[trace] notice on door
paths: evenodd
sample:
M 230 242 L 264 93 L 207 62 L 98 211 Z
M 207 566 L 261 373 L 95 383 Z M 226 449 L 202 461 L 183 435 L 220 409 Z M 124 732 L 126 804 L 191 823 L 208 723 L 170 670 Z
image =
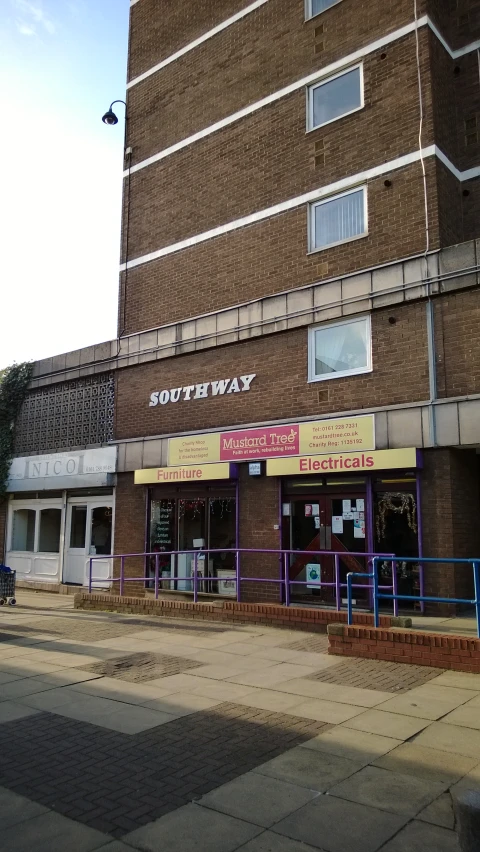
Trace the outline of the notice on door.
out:
M 343 516 L 342 515 L 338 516 L 332 516 L 332 533 L 338 535 L 343 533 Z

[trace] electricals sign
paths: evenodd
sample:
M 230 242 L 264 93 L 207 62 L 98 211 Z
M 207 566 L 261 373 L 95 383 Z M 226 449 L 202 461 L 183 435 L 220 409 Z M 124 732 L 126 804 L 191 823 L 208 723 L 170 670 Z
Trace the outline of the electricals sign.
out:
M 409 468 L 415 468 L 420 466 L 420 455 L 414 447 L 405 449 L 335 454 L 328 454 L 321 456 L 303 456 L 285 459 L 271 459 L 267 461 L 266 470 L 267 476 L 304 475 L 315 473 L 347 472 Z

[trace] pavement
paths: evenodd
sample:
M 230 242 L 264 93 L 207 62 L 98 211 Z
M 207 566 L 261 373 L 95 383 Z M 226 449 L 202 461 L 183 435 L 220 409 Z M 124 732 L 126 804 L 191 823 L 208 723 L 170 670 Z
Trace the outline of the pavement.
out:
M 480 789 L 480 676 L 402 664 L 328 656 L 326 636 L 259 626 L 222 624 L 73 610 L 72 597 L 19 592 L 17 608 L 0 608 L 0 846 L 3 852 L 91 852 L 133 852 L 320 852 L 459 852 L 451 798 L 463 789 Z

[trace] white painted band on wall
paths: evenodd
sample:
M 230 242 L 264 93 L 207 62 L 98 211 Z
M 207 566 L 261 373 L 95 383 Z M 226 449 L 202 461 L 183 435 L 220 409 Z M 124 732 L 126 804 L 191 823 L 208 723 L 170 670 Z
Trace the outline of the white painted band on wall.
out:
M 415 23 L 407 25 L 338 60 L 311 74 L 300 79 L 254 103 L 176 143 L 160 152 L 136 164 L 124 172 L 124 177 L 139 171 L 216 132 L 312 83 L 319 81 L 357 62 L 366 56 L 379 50 L 415 31 Z M 425 16 L 418 21 L 418 27 L 426 26 L 429 19 Z
M 134 259 L 120 266 L 120 272 L 166 256 L 249 225 L 265 220 L 274 216 L 308 203 L 364 183 L 369 180 L 419 161 L 422 157 L 427 158 L 436 154 L 436 146 L 432 145 L 420 151 L 416 151 L 412 153 L 340 180 L 327 186 L 319 188 L 294 198 L 217 227 L 206 232 L 191 237 Z
M 237 13 L 216 26 L 154 66 L 131 80 L 127 85 L 127 90 L 131 88 L 196 48 L 205 42 L 265 4 L 269 0 L 253 0 L 255 1 Z M 138 2 L 138 0 L 133 1 Z

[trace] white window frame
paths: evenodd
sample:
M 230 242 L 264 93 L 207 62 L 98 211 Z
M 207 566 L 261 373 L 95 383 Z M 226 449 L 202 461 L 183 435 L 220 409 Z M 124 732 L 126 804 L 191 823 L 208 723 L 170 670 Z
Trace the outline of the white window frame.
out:
M 307 133 L 328 125 L 334 122 L 338 121 L 363 109 L 365 104 L 364 95 L 364 69 L 363 62 L 359 62 L 342 70 L 335 74 L 322 79 L 306 87 L 307 112 L 306 121 L 306 127 Z M 318 124 L 314 124 L 314 92 L 319 88 L 357 69 L 360 69 L 360 105 L 325 122 Z
M 334 322 L 318 324 L 308 328 L 308 382 L 313 383 L 335 379 L 344 377 L 369 373 L 373 371 L 372 360 L 372 347 L 371 314 L 359 314 L 348 319 L 335 321 Z M 367 339 L 367 366 L 318 376 L 315 372 L 315 340 L 316 332 L 329 328 L 344 326 L 361 320 L 366 321 Z
M 339 4 L 342 0 L 337 0 L 325 9 L 324 9 L 317 13 L 313 14 L 312 0 L 305 0 L 305 20 L 309 20 L 313 18 L 317 17 L 327 11 L 334 6 Z
M 47 552 L 38 550 L 40 535 L 40 521 L 39 514 L 41 510 L 51 508 L 60 509 L 61 513 L 60 540 L 60 553 L 62 546 L 62 535 L 64 524 L 64 517 L 65 513 L 62 498 L 38 498 L 34 500 L 11 499 L 9 503 L 9 516 L 7 544 L 7 552 L 10 554 L 29 554 L 42 555 Z M 31 551 L 12 551 L 13 535 L 13 516 L 15 511 L 21 509 L 33 510 L 35 514 L 34 547 Z M 57 551 L 48 554 L 55 555 Z
M 328 250 L 336 246 L 352 242 L 364 238 L 368 236 L 368 193 L 366 184 L 360 184 L 344 192 L 328 196 L 308 205 L 308 253 L 311 254 Z M 364 231 L 360 234 L 322 246 L 315 247 L 315 212 L 316 208 L 329 202 L 357 192 L 360 188 L 363 192 L 364 212 Z

